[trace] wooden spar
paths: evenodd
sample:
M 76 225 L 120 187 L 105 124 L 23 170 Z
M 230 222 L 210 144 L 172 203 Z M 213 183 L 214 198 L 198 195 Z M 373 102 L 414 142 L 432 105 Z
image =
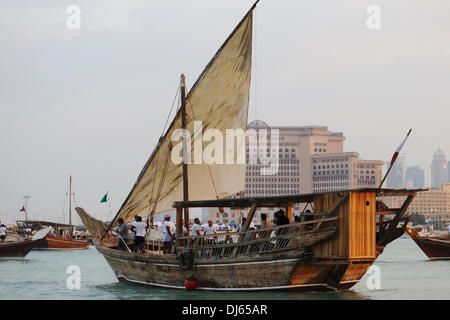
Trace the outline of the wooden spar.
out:
M 384 183 L 384 182 L 389 174 L 392 168 L 395 163 L 396 159 L 394 161 L 389 168 L 382 181 L 380 184 L 379 188 L 381 188 Z
M 413 200 L 415 196 L 416 195 L 409 195 L 405 201 L 404 202 L 402 206 L 397 212 L 395 217 L 390 221 L 389 220 L 389 225 L 387 229 L 381 238 L 378 240 L 377 245 L 381 246 L 385 246 L 386 244 L 390 242 L 389 236 L 390 238 L 396 229 L 402 217 L 406 212 L 410 204 Z
M 188 161 L 187 157 L 188 155 L 188 147 L 191 148 L 187 144 L 187 137 L 183 135 L 183 166 L 182 170 L 183 174 L 183 201 L 189 201 L 188 176 L 188 169 L 187 165 Z M 184 131 L 184 135 L 187 135 L 188 133 L 186 129 L 186 93 L 185 76 L 183 73 L 181 76 L 181 126 Z M 189 232 L 189 208 L 184 208 L 184 219 L 185 225 Z M 177 234 L 182 236 L 183 232 L 181 219 L 178 220 L 178 213 L 177 218 L 176 224 L 177 228 Z
M 243 226 L 243 231 L 248 231 L 250 225 L 256 211 L 257 207 L 257 205 L 255 204 L 253 204 L 247 216 L 246 221 Z
M 398 157 L 395 157 L 393 162 L 391 164 L 387 172 L 381 182 L 379 186 L 379 188 L 380 190 L 384 183 L 384 182 L 386 179 L 392 168 L 396 161 Z M 401 148 L 403 144 L 409 136 L 412 130 L 413 129 L 410 129 L 407 135 L 405 140 L 404 141 L 400 146 L 398 150 L 401 149 Z
M 72 188 L 72 176 L 70 176 L 69 183 L 69 224 L 72 225 L 71 208 L 71 204 Z
M 179 244 L 179 239 L 182 235 L 182 227 L 181 223 L 183 210 L 182 208 L 177 208 L 176 211 L 176 222 L 177 220 L 176 228 L 176 232 L 175 245 L 175 249 L 178 248 Z

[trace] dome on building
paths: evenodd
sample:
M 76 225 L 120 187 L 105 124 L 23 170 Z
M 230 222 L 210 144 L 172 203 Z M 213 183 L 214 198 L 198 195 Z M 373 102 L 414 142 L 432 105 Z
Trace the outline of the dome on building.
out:
M 269 128 L 269 125 L 265 122 L 261 120 L 254 120 L 248 124 L 248 128 L 254 129 L 258 129 Z

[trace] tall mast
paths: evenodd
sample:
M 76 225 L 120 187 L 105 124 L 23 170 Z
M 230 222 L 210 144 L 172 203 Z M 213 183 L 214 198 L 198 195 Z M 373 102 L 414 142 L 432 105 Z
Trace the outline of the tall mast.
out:
M 72 176 L 70 176 L 69 185 L 69 224 L 72 225 L 71 210 L 71 204 L 72 188 Z
M 27 195 L 23 197 L 25 200 L 25 209 L 26 221 L 28 221 L 27 205 L 27 200 L 32 197 L 29 196 Z
M 183 201 L 189 201 L 188 180 L 188 169 L 187 165 L 188 159 L 187 160 L 188 150 L 187 140 L 187 137 L 183 137 L 183 197 Z M 184 131 L 186 135 L 188 134 L 186 128 L 186 93 L 185 76 L 183 73 L 181 76 L 181 118 L 182 122 L 181 126 Z M 189 223 L 189 208 L 184 208 L 184 214 L 185 224 L 188 229 Z M 177 233 L 182 233 L 181 221 L 177 221 Z M 178 232 L 178 226 L 180 226 L 180 232 Z

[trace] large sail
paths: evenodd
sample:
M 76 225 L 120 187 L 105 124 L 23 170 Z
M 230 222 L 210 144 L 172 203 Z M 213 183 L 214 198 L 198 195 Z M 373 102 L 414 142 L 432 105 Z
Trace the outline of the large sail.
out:
M 245 143 L 239 145 L 235 139 L 236 145 L 233 164 L 208 164 L 203 159 L 200 163 L 194 164 L 194 145 L 208 129 L 217 129 L 223 134 L 223 162 L 227 163 L 225 157 L 226 129 L 247 129 L 250 88 L 252 59 L 252 47 L 253 7 L 238 25 L 213 58 L 193 86 L 186 99 L 186 109 L 187 117 L 186 128 L 191 134 L 191 146 L 192 164 L 188 164 L 189 194 L 189 200 L 213 199 L 225 197 L 243 191 L 245 187 L 245 163 L 239 162 L 238 155 L 244 151 Z M 152 210 L 156 213 L 172 210 L 172 202 L 183 200 L 182 164 L 175 164 L 172 160 L 171 154 L 181 142 L 171 141 L 174 131 L 181 128 L 181 114 L 179 110 L 167 132 L 161 140 L 140 174 L 136 183 L 120 209 L 116 218 L 121 217 L 126 221 L 132 221 L 135 214 L 146 218 Z M 194 132 L 194 121 L 201 121 L 203 128 Z M 203 150 L 206 150 L 211 141 L 203 141 Z

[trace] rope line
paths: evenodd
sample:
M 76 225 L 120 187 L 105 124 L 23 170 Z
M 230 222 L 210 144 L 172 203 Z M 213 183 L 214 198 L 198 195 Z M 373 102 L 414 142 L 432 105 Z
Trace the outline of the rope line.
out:
M 217 200 L 219 198 L 216 187 L 212 173 L 210 166 L 211 165 L 207 163 L 207 165 L 210 176 L 213 186 L 216 196 Z M 187 100 L 187 102 L 190 107 L 192 114 L 194 122 L 195 120 L 196 122 L 196 118 L 191 102 L 190 104 L 190 100 Z M 194 142 L 196 138 L 194 135 Z
M 180 82 L 175 95 L 165 124 L 162 133 L 158 142 L 158 144 L 161 144 L 169 119 L 178 96 L 179 96 L 180 91 L 181 87 L 181 82 Z M 156 178 L 160 161 L 160 157 L 158 157 L 157 163 L 154 171 L 154 175 L 152 189 L 150 196 L 149 203 L 149 211 L 147 216 L 147 220 L 148 220 L 151 214 L 152 209 L 151 208 L 151 204 L 153 201 L 153 196 L 156 182 Z M 158 196 L 154 204 L 156 205 L 158 201 Z

